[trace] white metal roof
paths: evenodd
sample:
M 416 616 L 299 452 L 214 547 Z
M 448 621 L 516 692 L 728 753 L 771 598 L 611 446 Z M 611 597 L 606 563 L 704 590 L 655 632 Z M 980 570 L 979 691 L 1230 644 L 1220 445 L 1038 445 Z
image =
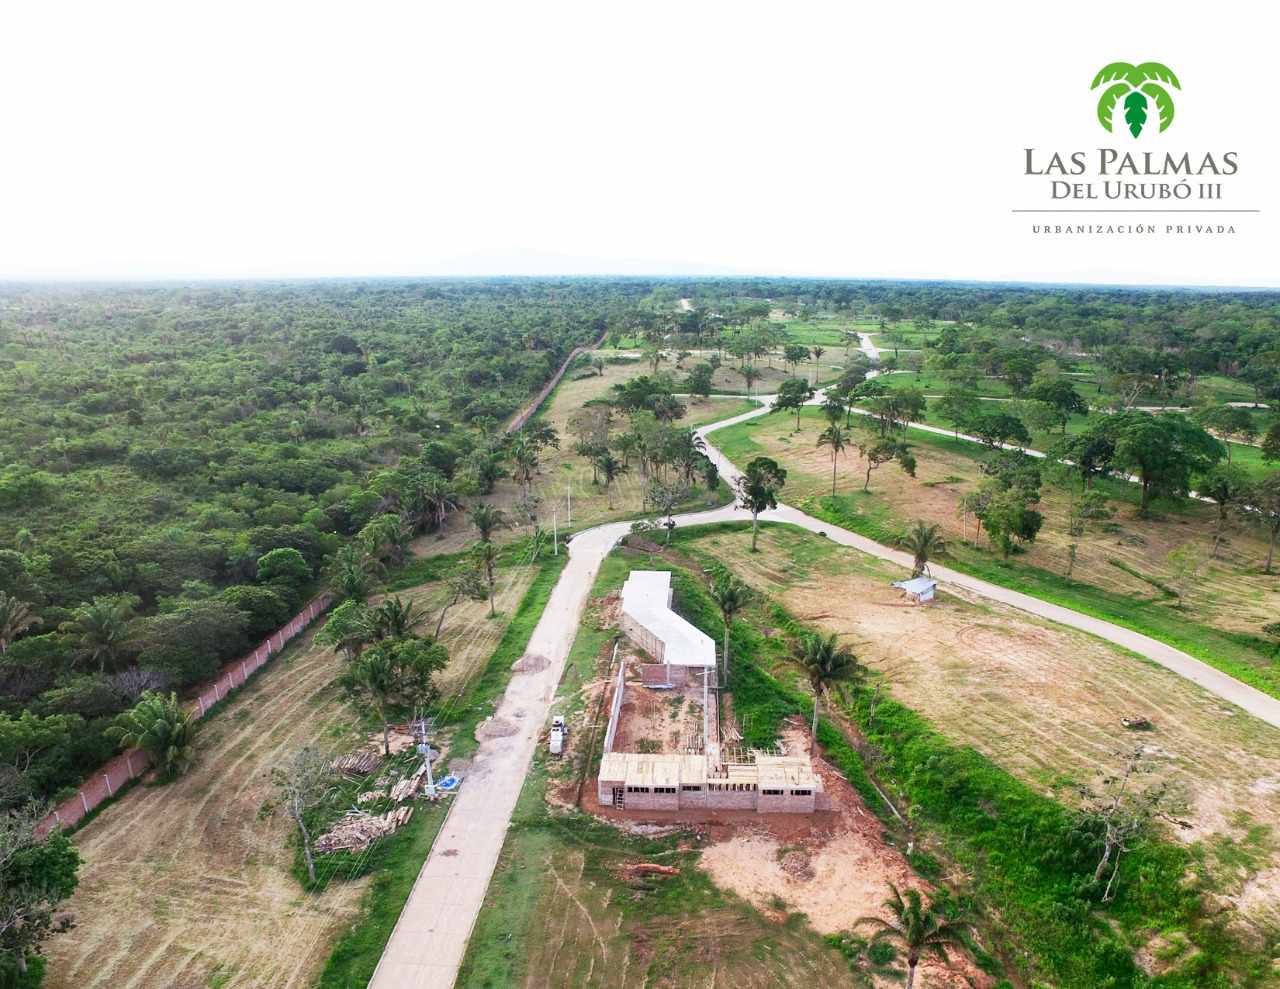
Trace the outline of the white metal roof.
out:
M 669 571 L 650 571 L 632 570 L 622 589 L 622 604 L 624 612 L 663 643 L 664 651 L 662 662 L 674 666 L 714 668 L 716 664 L 715 645 L 711 638 L 669 608 L 671 575 Z

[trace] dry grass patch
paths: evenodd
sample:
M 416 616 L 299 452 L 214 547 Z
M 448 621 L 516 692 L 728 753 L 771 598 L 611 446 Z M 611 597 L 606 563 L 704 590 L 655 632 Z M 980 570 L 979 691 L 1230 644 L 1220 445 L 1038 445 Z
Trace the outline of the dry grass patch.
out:
M 293 860 L 289 824 L 278 815 L 262 812 L 272 797 L 268 771 L 281 756 L 318 738 L 332 745 L 350 733 L 350 716 L 331 684 L 341 662 L 332 651 L 314 645 L 308 633 L 287 655 L 269 665 L 247 689 L 209 723 L 201 737 L 203 752 L 190 774 L 164 787 L 138 787 L 78 832 L 75 840 L 84 858 L 79 888 L 69 905 L 78 922 L 71 934 L 51 940 L 47 989 L 198 989 L 216 975 L 225 989 L 268 985 L 285 989 L 310 986 L 325 958 L 327 945 L 353 918 L 364 883 L 335 884 L 320 896 L 304 895 L 290 871 Z
M 1113 500 L 1116 516 L 1108 523 L 1093 523 L 1082 540 L 1071 540 L 1066 531 L 1070 505 L 1067 492 L 1045 484 L 1039 509 L 1046 517 L 1038 537 L 1017 559 L 1059 575 L 1066 571 L 1069 542 L 1080 543 L 1073 578 L 1100 588 L 1169 607 L 1166 597 L 1155 585 L 1132 575 L 1131 570 L 1168 585 L 1174 579 L 1168 553 L 1191 540 L 1209 551 L 1216 518 L 1214 506 L 1191 502 L 1181 510 L 1150 519 L 1137 519 L 1134 505 Z M 1237 525 L 1231 529 L 1218 558 L 1209 560 L 1185 594 L 1186 617 L 1226 631 L 1258 635 L 1261 625 L 1274 620 L 1280 605 L 1280 574 L 1268 576 L 1259 572 L 1267 550 L 1257 532 Z M 977 461 L 958 452 L 915 441 L 914 448 L 918 463 L 915 479 L 905 474 L 894 464 L 887 464 L 872 473 L 868 509 L 901 519 L 923 519 L 941 524 L 953 544 L 975 536 L 975 520 L 964 522 L 959 511 L 962 496 L 976 488 L 979 478 Z M 822 425 L 812 417 L 802 418 L 802 432 L 793 434 L 794 418 L 778 414 L 754 420 L 745 427 L 762 454 L 778 459 L 789 471 L 784 497 L 790 502 L 831 494 L 831 464 L 828 450 L 815 445 Z M 861 491 L 865 464 L 854 448 L 837 465 L 837 490 L 841 495 Z M 1114 566 L 1112 559 L 1130 569 Z
M 1116 768 L 1120 755 L 1141 743 L 1172 782 L 1191 830 L 1171 829 L 1183 840 L 1204 839 L 1209 849 L 1248 842 L 1250 863 L 1235 863 L 1223 873 L 1223 889 L 1256 918 L 1280 918 L 1280 890 L 1266 878 L 1280 860 L 1265 824 L 1280 819 L 1280 732 L 1166 670 L 1090 636 L 982 599 L 965 599 L 946 587 L 939 604 L 929 608 L 904 607 L 889 581 L 902 576 L 895 568 L 798 530 L 772 526 L 762 533 L 760 554 L 749 553 L 749 533 L 719 532 L 691 544 L 705 549 L 745 581 L 776 598 L 797 618 L 848 640 L 863 661 L 884 675 L 893 697 L 929 718 L 950 739 L 973 747 L 1020 778 L 1070 802 L 1074 795 L 1067 780 L 1087 781 L 1098 766 Z M 1134 733 L 1121 726 L 1120 718 L 1132 715 L 1150 717 L 1157 730 Z

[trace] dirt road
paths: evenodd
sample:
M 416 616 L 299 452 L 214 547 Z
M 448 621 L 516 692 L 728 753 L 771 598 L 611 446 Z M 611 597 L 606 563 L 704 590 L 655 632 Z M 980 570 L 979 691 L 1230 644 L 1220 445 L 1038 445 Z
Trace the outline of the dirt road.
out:
M 552 664 L 540 673 L 514 677 L 496 715 L 522 725 L 518 735 L 485 741 L 478 752 L 470 777 L 451 807 L 450 814 L 418 879 L 371 982 L 370 989 L 451 989 L 506 835 L 510 820 L 592 584 L 604 558 L 631 527 L 624 521 L 583 531 L 570 542 L 570 559 L 530 640 L 529 651 L 546 655 Z M 1139 653 L 1275 727 L 1280 727 L 1280 702 L 1175 649 L 1146 636 L 939 566 L 932 569 L 940 581 L 1080 630 Z M 910 556 L 785 506 L 761 515 L 763 521 L 790 523 L 910 570 Z M 697 430 L 725 480 L 732 485 L 741 472 L 707 439 L 713 431 L 768 413 L 770 397 L 764 397 L 765 406 Z M 746 513 L 729 506 L 676 517 L 678 526 L 748 520 Z

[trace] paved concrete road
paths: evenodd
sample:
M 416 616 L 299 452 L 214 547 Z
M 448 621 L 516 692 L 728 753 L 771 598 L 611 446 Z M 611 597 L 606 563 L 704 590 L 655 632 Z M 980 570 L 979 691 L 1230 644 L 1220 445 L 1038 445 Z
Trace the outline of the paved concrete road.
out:
M 514 675 L 496 714 L 522 726 L 518 735 L 483 742 L 419 876 L 370 983 L 371 989 L 451 989 L 506 835 L 510 819 L 546 718 L 584 607 L 602 560 L 631 527 L 623 521 L 580 532 L 568 545 L 570 557 L 530 641 L 528 651 L 548 656 L 552 665 L 542 673 Z M 1276 727 L 1280 727 L 1280 701 L 1234 679 L 1180 651 L 1141 634 L 936 565 L 930 569 L 941 582 L 1084 631 L 1141 654 Z M 912 557 L 787 506 L 762 514 L 761 520 L 794 524 L 878 558 L 911 568 Z M 697 430 L 723 477 L 731 485 L 741 473 L 706 437 L 716 430 L 767 413 L 772 396 L 764 396 L 765 406 Z M 675 518 L 680 526 L 748 519 L 749 515 L 730 506 Z

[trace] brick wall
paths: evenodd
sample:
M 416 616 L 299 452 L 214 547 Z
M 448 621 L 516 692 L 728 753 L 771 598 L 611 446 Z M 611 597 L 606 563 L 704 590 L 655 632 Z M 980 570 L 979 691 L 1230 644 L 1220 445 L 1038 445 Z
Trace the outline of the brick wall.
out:
M 94 809 L 115 794 L 132 779 L 144 773 L 150 767 L 150 756 L 144 751 L 135 749 L 120 754 L 100 767 L 86 779 L 74 796 L 57 805 L 38 827 L 39 833 L 46 833 L 56 827 L 71 827 L 78 823 Z M 218 678 L 199 693 L 191 705 L 198 717 L 202 717 L 230 693 L 244 685 L 247 679 L 329 607 L 333 598 L 326 593 L 315 599 L 287 624 L 270 635 L 251 653 L 224 666 Z

